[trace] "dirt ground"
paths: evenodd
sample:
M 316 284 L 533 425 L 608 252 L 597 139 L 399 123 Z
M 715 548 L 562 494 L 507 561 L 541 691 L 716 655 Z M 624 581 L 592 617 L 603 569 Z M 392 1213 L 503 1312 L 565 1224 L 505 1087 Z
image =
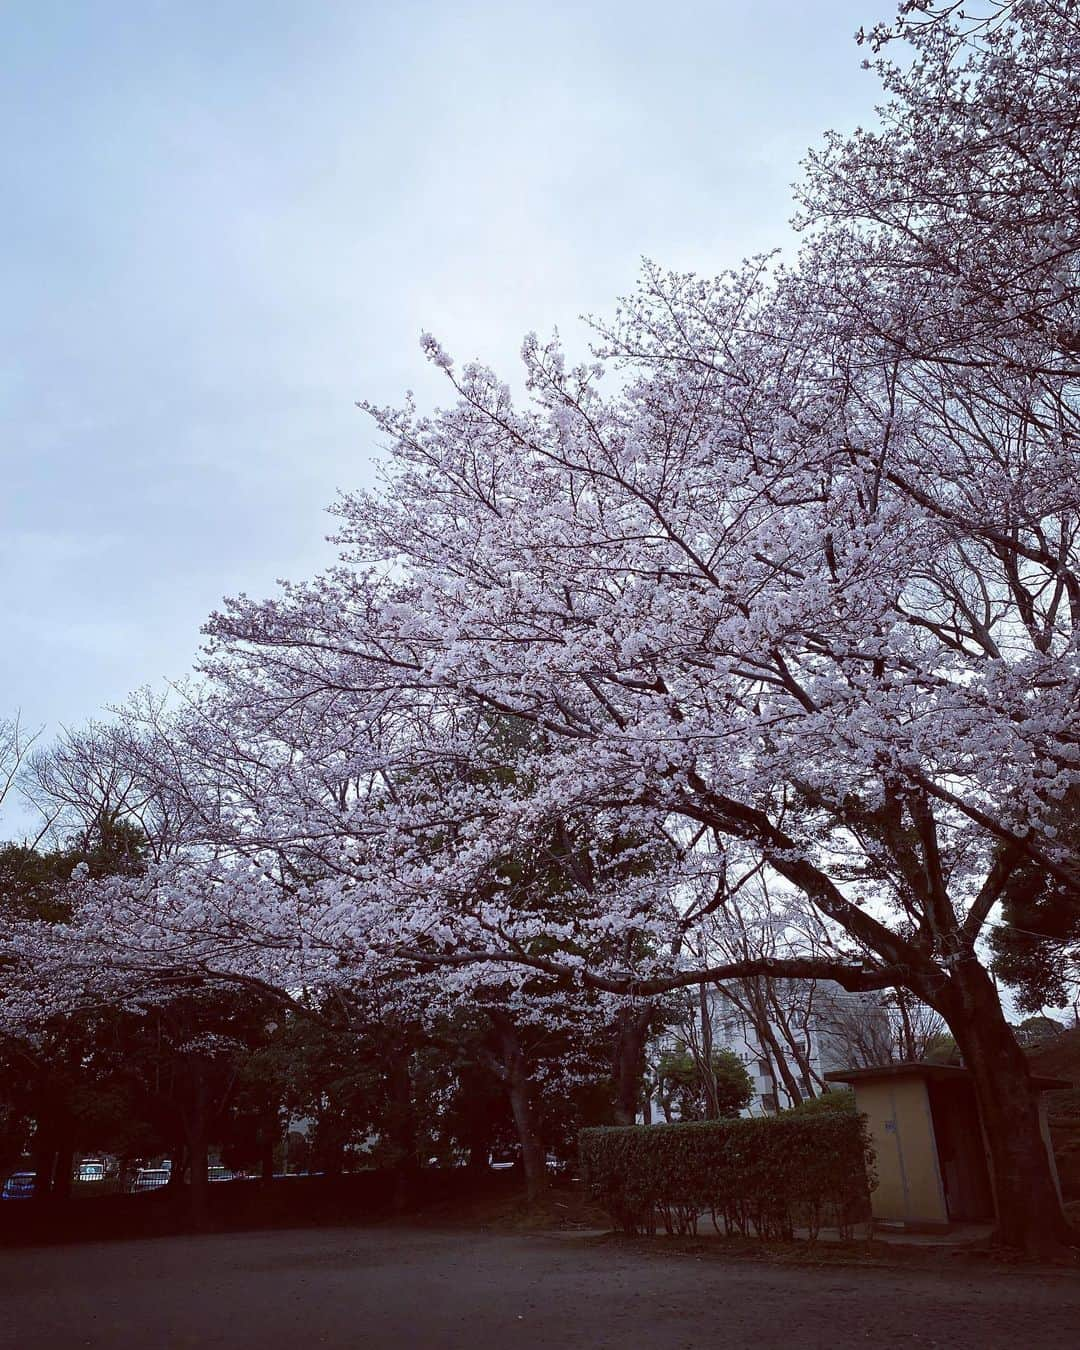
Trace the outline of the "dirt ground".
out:
M 355 1350 L 488 1350 L 578 1347 L 656 1350 L 722 1345 L 734 1348 L 880 1346 L 1047 1350 L 1080 1345 L 1080 1275 L 948 1268 L 938 1270 L 784 1266 L 744 1259 L 723 1261 L 571 1235 L 453 1232 L 381 1227 L 247 1233 L 32 1248 L 0 1253 L 0 1347 L 7 1350 L 212 1350 L 216 1347 L 298 1350 L 319 1346 Z

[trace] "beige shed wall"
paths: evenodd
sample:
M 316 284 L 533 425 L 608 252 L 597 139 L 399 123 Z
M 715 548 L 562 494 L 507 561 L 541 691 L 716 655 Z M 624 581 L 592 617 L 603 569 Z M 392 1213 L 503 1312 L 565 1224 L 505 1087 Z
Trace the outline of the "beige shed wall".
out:
M 876 1159 L 877 1185 L 871 1197 L 874 1219 L 916 1225 L 945 1226 L 949 1222 L 938 1164 L 930 1106 L 925 1082 L 917 1078 L 894 1077 L 882 1081 L 854 1084 L 857 1109 L 866 1115 Z

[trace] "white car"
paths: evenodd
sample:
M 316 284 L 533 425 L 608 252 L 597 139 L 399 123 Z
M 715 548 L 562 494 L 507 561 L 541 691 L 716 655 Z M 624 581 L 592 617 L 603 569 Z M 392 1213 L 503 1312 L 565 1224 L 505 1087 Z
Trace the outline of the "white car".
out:
M 170 1177 L 170 1169 L 164 1168 L 154 1168 L 152 1169 L 139 1169 L 131 1183 L 129 1189 L 131 1193 L 139 1193 L 161 1188 L 168 1184 Z

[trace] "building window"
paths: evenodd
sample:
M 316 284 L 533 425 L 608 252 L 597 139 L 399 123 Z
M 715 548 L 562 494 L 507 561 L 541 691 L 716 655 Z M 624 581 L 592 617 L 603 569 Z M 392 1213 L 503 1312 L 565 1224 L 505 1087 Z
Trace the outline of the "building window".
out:
M 778 1111 L 777 1097 L 774 1092 L 761 1093 L 761 1101 L 763 1109 L 766 1113 L 774 1114 Z

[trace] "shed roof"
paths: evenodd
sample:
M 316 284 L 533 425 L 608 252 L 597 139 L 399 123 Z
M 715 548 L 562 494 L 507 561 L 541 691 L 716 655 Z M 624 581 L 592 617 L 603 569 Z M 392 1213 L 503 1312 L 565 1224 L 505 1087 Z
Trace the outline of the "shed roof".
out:
M 854 1068 L 826 1073 L 824 1077 L 829 1082 L 856 1083 L 895 1077 L 920 1077 L 930 1080 L 970 1080 L 970 1071 L 959 1066 L 910 1061 L 867 1068 Z M 1074 1086 L 1070 1081 L 1041 1075 L 1031 1075 L 1031 1085 L 1040 1091 L 1062 1089 Z

